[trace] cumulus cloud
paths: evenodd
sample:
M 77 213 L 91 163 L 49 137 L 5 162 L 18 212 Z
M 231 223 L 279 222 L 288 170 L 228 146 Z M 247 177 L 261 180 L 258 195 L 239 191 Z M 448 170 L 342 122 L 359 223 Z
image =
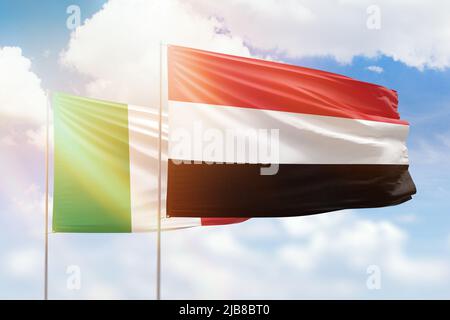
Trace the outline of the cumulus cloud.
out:
M 382 288 L 382 293 L 390 297 L 403 297 L 406 289 L 411 293 L 411 297 L 420 298 L 420 291 L 426 289 L 445 289 L 449 284 L 449 258 L 409 254 L 409 237 L 405 230 L 389 221 L 371 219 L 352 212 L 341 212 L 315 216 L 283 219 L 254 219 L 242 224 L 220 227 L 201 228 L 163 233 L 162 244 L 163 261 L 162 286 L 164 299 L 191 299 L 326 298 L 370 298 L 374 292 L 367 288 L 367 267 L 374 265 L 380 268 Z M 52 297 L 77 299 L 122 298 L 154 298 L 155 272 L 154 234 L 108 236 L 104 235 L 52 235 L 51 240 L 52 281 L 51 290 Z M 82 281 L 81 291 L 71 291 L 66 288 L 67 275 L 66 270 L 69 265 L 80 266 Z
M 368 66 L 366 69 L 372 72 L 377 73 L 379 74 L 384 72 L 384 69 L 382 67 L 373 65 L 372 66 Z
M 323 1 L 297 0 L 278 1 L 274 0 L 236 0 L 224 1 L 190 0 L 204 14 L 222 18 L 229 32 L 243 38 L 254 47 L 263 50 L 273 50 L 290 57 L 317 56 L 330 56 L 343 63 L 348 63 L 357 55 L 373 57 L 383 54 L 418 69 L 429 68 L 441 69 L 450 67 L 450 25 L 448 21 L 449 1 L 439 0 L 432 3 L 420 0 L 408 1 L 404 0 L 398 1 L 379 0 L 375 3 L 370 0 L 344 0 L 340 1 L 328 0 Z M 367 28 L 375 24 L 378 28 Z M 413 17 L 422 17 L 419 20 Z
M 46 95 L 41 86 L 41 80 L 31 70 L 31 61 L 22 55 L 21 49 L 17 47 L 0 47 L 0 112 L 2 125 L 13 118 L 39 125 L 45 122 Z
M 250 54 L 242 39 L 222 31 L 223 25 L 218 19 L 206 16 L 197 12 L 185 1 L 110 0 L 103 8 L 74 32 L 66 49 L 61 55 L 61 63 L 67 67 L 74 69 L 80 73 L 88 76 L 92 79 L 86 86 L 87 94 L 94 97 L 143 105 L 157 106 L 159 97 L 159 83 L 160 43 L 174 44 L 230 53 L 246 56 Z
M 372 264 L 378 264 L 384 273 L 394 281 L 406 283 L 410 285 L 426 283 L 431 284 L 436 284 L 449 279 L 450 274 L 448 269 L 450 266 L 449 262 L 443 259 L 410 257 L 406 252 L 406 247 L 408 236 L 406 232 L 390 221 L 372 221 L 341 213 L 342 214 L 329 214 L 310 218 L 306 220 L 292 218 L 281 220 L 288 232 L 295 238 L 306 241 L 304 245 L 287 245 L 287 252 L 301 254 L 304 260 L 309 261 L 310 267 L 317 267 L 330 257 L 336 258 L 353 270 L 360 270 Z M 300 259 L 293 259 L 300 262 Z
M 164 234 L 164 290 L 166 298 L 276 298 L 353 298 L 370 297 L 370 290 L 366 287 L 367 268 L 372 265 L 378 266 L 381 272 L 382 282 L 390 288 L 390 294 L 400 296 L 405 287 L 412 289 L 446 286 L 449 282 L 450 260 L 442 258 L 412 255 L 408 253 L 408 234 L 394 223 L 387 221 L 377 221 L 360 217 L 350 212 L 342 212 L 307 217 L 264 220 L 256 219 L 243 224 L 224 228 L 216 227 L 209 229 L 191 230 Z M 262 230 L 271 230 L 269 237 L 254 237 L 255 231 Z
M 47 97 L 41 85 L 41 80 L 36 74 L 31 71 L 31 61 L 22 55 L 21 49 L 17 47 L 0 47 L 0 126 L 0 147 L 4 148 L 9 147 L 20 146 L 27 142 L 38 146 L 42 146 L 42 133 L 45 127 L 45 123 L 47 102 Z
M 21 278 L 30 278 L 37 277 L 39 272 L 41 271 L 40 265 L 39 265 L 42 259 L 41 252 L 36 248 L 16 248 L 15 250 L 8 253 L 2 260 L 4 271 L 10 275 L 14 277 Z

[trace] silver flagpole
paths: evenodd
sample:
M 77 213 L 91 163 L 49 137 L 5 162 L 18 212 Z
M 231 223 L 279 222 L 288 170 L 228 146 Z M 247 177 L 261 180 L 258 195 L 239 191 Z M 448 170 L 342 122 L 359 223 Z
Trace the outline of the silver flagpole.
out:
M 157 225 L 157 255 L 156 278 L 156 300 L 161 300 L 161 196 L 162 162 L 162 129 L 163 95 L 163 83 L 163 73 L 162 69 L 163 59 L 162 41 L 160 44 L 160 90 L 159 113 L 159 124 L 158 128 L 159 132 L 158 147 L 158 202 Z
M 49 194 L 48 196 L 49 190 L 49 124 L 50 102 L 50 94 L 47 90 L 47 97 L 46 120 L 46 134 L 45 169 L 45 238 L 44 269 L 44 300 L 48 300 L 48 202 Z

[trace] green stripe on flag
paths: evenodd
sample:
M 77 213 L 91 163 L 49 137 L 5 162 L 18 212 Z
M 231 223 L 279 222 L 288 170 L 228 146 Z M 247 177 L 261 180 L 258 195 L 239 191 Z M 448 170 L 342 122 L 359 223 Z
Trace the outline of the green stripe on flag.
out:
M 53 228 L 54 232 L 131 232 L 130 170 L 129 157 L 128 114 L 127 105 L 89 99 L 59 93 L 53 95 L 54 121 L 54 175 Z

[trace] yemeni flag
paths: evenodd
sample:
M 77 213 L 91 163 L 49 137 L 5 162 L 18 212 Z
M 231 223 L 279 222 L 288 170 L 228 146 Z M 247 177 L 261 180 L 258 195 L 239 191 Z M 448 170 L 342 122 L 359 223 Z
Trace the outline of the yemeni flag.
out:
M 301 67 L 174 46 L 168 46 L 169 122 L 169 150 L 167 204 L 167 215 L 171 217 L 278 217 L 307 215 L 351 208 L 381 207 L 399 204 L 409 200 L 416 190 L 408 170 L 408 156 L 406 143 L 409 127 L 408 123 L 400 118 L 397 108 L 398 97 L 396 92 L 381 86 L 360 81 L 344 76 Z M 271 174 L 263 174 L 263 168 L 275 168 Z
M 155 109 L 78 97 L 60 93 L 55 93 L 52 101 L 54 112 L 54 183 L 53 206 L 53 232 L 100 233 L 154 231 L 157 225 L 158 177 L 158 143 L 159 135 L 158 124 L 159 114 Z M 194 218 L 179 218 L 167 219 L 163 218 L 161 224 L 163 230 L 191 227 L 196 226 L 225 224 L 239 222 L 246 219 Z M 163 148 L 167 148 L 167 129 L 163 133 Z M 167 161 L 162 167 L 167 167 Z

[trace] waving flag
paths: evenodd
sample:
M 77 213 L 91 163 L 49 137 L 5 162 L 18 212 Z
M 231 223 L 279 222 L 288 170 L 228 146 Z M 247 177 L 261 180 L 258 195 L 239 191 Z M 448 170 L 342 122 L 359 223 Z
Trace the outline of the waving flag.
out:
M 157 219 L 158 136 L 158 112 L 150 108 L 115 103 L 56 93 L 53 97 L 54 121 L 54 163 L 53 232 L 130 232 L 151 231 L 156 229 Z M 207 225 L 227 224 L 246 220 L 240 219 L 175 218 L 162 220 L 162 230 Z M 167 148 L 167 130 L 163 131 L 163 148 Z
M 172 217 L 274 217 L 307 215 L 349 208 L 383 207 L 408 201 L 416 191 L 408 170 L 408 157 L 406 143 L 409 127 L 408 122 L 401 120 L 397 109 L 398 101 L 397 92 L 381 86 L 355 80 L 341 75 L 289 65 L 174 46 L 169 46 L 168 51 L 169 110 L 169 149 L 167 214 Z M 272 166 L 272 172 L 264 175 L 264 169 Z

